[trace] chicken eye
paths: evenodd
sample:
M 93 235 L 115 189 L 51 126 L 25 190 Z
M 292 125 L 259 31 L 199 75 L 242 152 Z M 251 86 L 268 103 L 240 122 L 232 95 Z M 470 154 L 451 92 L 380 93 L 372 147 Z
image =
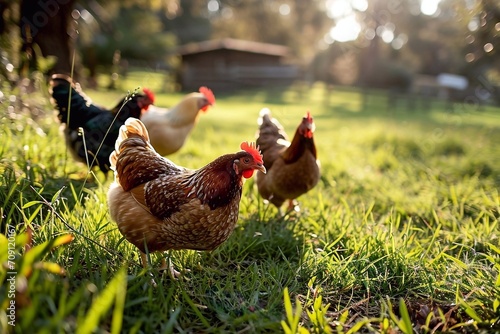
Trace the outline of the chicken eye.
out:
M 248 164 L 249 162 L 250 164 L 250 159 L 247 157 L 243 159 L 244 163 Z

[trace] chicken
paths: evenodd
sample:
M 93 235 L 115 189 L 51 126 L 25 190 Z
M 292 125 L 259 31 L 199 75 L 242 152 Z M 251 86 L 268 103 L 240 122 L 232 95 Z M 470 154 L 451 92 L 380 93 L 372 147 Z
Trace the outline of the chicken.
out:
M 142 116 L 141 120 L 149 131 L 152 146 L 155 148 L 156 152 L 163 156 L 166 156 L 176 152 L 183 146 L 189 134 L 198 121 L 199 112 L 202 111 L 206 112 L 209 106 L 215 105 L 215 98 L 213 92 L 206 87 L 201 87 L 198 92 L 194 92 L 187 95 L 175 106 L 170 109 L 164 109 L 153 106 Z
M 143 112 L 154 102 L 154 93 L 144 88 L 144 94 L 135 93 L 124 98 L 113 108 L 109 110 L 91 103 L 86 95 L 81 92 L 77 84 L 73 83 L 70 77 L 55 73 L 50 81 L 52 98 L 59 112 L 58 117 L 60 121 L 66 125 L 64 132 L 67 147 L 75 158 L 91 167 L 96 165 L 106 174 L 109 170 L 109 156 L 114 149 L 114 145 L 121 125 L 130 117 L 140 118 Z M 84 130 L 82 134 L 80 128 Z
M 254 143 L 249 144 L 245 142 L 241 144 L 242 151 L 221 156 L 200 169 L 192 170 L 178 166 L 171 161 L 159 155 L 150 144 L 147 129 L 140 120 L 129 118 L 121 128 L 114 152 L 110 156 L 111 167 L 115 172 L 115 180 L 108 192 L 108 204 L 111 217 L 117 224 L 119 230 L 125 238 L 139 249 L 143 266 L 147 264 L 146 253 L 166 251 L 173 249 L 213 250 L 226 240 L 232 232 L 238 219 L 243 180 L 252 176 L 255 170 L 265 173 L 262 156 Z M 161 269 L 169 269 L 172 277 L 180 275 L 173 268 L 169 259 L 169 265 L 163 260 Z
M 269 109 L 265 108 L 260 113 L 258 121 L 259 129 L 257 143 L 262 150 L 264 165 L 267 170 L 267 174 L 257 173 L 256 178 L 257 187 L 262 197 L 272 203 L 281 211 L 281 207 L 285 200 L 289 202 L 288 209 L 298 209 L 295 204 L 295 199 L 310 190 L 318 183 L 320 176 L 320 169 L 313 134 L 315 126 L 309 111 L 303 118 L 297 129 L 291 142 L 287 142 L 287 136 L 281 124 L 271 116 Z
M 215 104 L 215 98 L 213 92 L 206 87 L 201 87 L 199 91 L 188 94 L 177 105 L 170 109 L 161 108 L 154 105 L 154 95 L 150 90 L 144 89 L 144 94 L 136 93 L 123 99 L 117 106 L 110 110 L 92 104 L 86 95 L 72 83 L 71 78 L 60 74 L 52 75 L 51 85 L 52 96 L 59 111 L 59 118 L 61 122 L 67 124 L 65 134 L 67 145 L 74 156 L 80 161 L 90 166 L 98 165 L 103 172 L 109 171 L 109 155 L 113 150 L 120 126 L 130 117 L 141 119 L 148 129 L 151 139 L 151 143 L 159 154 L 165 156 L 177 152 L 184 144 L 186 139 L 198 120 L 199 111 L 207 111 L 208 107 Z M 81 137 L 79 128 L 83 129 L 85 137 Z M 68 104 L 72 113 L 68 114 Z M 74 86 L 70 94 L 70 86 Z

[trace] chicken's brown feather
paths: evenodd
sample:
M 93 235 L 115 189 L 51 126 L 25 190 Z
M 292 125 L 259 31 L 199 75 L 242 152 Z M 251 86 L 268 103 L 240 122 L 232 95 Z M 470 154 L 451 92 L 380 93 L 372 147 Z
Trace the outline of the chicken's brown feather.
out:
M 119 156 L 116 160 L 116 165 L 115 169 L 119 177 L 119 181 L 122 187 L 127 191 L 136 187 L 139 185 L 158 178 L 161 175 L 169 175 L 181 172 L 183 170 L 169 160 L 158 155 L 144 139 L 138 135 L 134 135 L 122 142 L 119 148 Z
M 119 230 L 128 240 L 143 252 L 147 250 L 151 252 L 175 249 L 213 250 L 230 236 L 238 218 L 239 196 L 229 205 L 212 210 L 208 205 L 203 205 L 198 198 L 193 198 L 179 205 L 178 209 L 167 217 L 162 219 L 153 214 L 148 215 L 145 211 L 141 213 L 142 209 L 135 209 L 137 201 L 132 192 L 124 192 L 122 187 L 114 192 L 112 198 L 120 201 L 116 206 L 110 205 L 111 214 L 118 223 Z
M 213 250 L 229 237 L 237 221 L 244 175 L 248 176 L 256 169 L 264 171 L 261 155 L 255 156 L 256 152 L 243 151 L 232 154 L 223 155 L 200 169 L 192 170 L 177 166 L 169 160 L 158 155 L 149 144 L 145 127 L 139 120 L 129 119 L 120 133 L 115 151 L 109 159 L 117 177 L 107 193 L 111 217 L 116 221 L 121 233 L 143 253 L 173 249 Z
M 289 146 L 287 135 L 283 127 L 276 119 L 272 118 L 268 109 L 263 109 L 260 114 L 259 123 L 260 123 L 258 137 L 256 142 L 263 154 L 263 158 L 266 169 L 270 169 L 275 160 L 279 158 L 280 154 Z
M 312 119 L 309 114 L 304 118 L 295 133 L 291 143 L 285 142 L 286 135 L 284 130 L 276 119 L 272 118 L 269 110 L 263 110 L 260 115 L 259 122 L 259 130 L 257 142 L 261 149 L 264 157 L 264 164 L 268 172 L 268 174 L 258 173 L 256 180 L 259 192 L 263 198 L 268 200 L 279 208 L 286 200 L 293 200 L 313 188 L 319 180 L 320 174 L 315 144 L 312 134 L 314 130 Z M 307 136 L 303 133 L 308 132 Z

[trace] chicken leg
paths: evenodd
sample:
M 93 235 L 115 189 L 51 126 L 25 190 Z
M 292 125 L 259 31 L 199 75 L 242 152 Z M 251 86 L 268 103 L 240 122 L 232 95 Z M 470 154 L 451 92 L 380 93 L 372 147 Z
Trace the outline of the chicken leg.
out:
M 180 277 L 181 273 L 174 268 L 171 261 L 170 254 L 169 255 L 167 251 L 168 264 L 167 265 L 167 261 L 164 257 L 162 260 L 161 266 L 157 269 L 160 271 L 166 270 L 168 269 L 169 274 L 172 279 L 176 279 Z M 147 268 L 148 264 L 147 254 L 140 252 L 142 263 L 144 268 Z

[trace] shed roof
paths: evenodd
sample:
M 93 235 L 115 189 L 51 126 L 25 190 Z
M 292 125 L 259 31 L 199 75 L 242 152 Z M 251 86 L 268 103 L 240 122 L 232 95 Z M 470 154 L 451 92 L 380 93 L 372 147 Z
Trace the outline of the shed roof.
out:
M 195 43 L 191 43 L 181 46 L 177 49 L 177 53 L 181 55 L 187 55 L 223 49 L 232 50 L 278 56 L 286 56 L 289 52 L 289 48 L 285 46 L 281 45 L 265 43 L 243 40 L 228 38 L 211 40 Z

